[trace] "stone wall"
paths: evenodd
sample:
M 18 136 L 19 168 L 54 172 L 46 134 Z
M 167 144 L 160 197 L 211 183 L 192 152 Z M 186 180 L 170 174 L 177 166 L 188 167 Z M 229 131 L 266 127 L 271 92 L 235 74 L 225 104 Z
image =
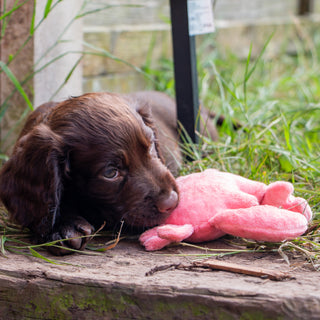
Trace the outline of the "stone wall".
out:
M 152 66 L 155 67 L 158 60 L 162 57 L 166 57 L 171 55 L 171 40 L 169 18 L 169 8 L 167 0 L 129 1 L 122 0 L 116 1 L 99 0 L 90 5 L 87 9 L 97 9 L 102 7 L 107 4 L 112 6 L 104 10 L 93 15 L 88 15 L 84 21 L 84 41 L 101 50 L 90 50 L 97 55 L 86 55 L 83 68 L 84 78 L 84 92 L 105 90 L 126 92 L 145 88 L 146 80 L 142 74 L 134 70 L 133 66 L 140 68 L 145 65 L 149 56 L 151 56 Z M 116 61 L 103 55 L 103 50 L 109 52 L 113 55 L 131 64 L 131 66 L 121 61 Z
M 87 9 L 94 10 L 110 5 L 107 9 L 97 12 L 93 15 L 88 15 L 84 21 L 84 39 L 91 46 L 90 50 L 97 55 L 86 55 L 84 63 L 83 91 L 87 92 L 107 90 L 125 92 L 144 89 L 151 85 L 150 81 L 131 66 L 120 61 L 115 61 L 107 57 L 107 52 L 135 66 L 140 68 L 148 63 L 153 67 L 157 67 L 157 63 L 161 57 L 172 58 L 170 27 L 169 0 L 96 0 Z M 214 12 L 217 28 L 216 34 L 209 35 L 213 42 L 220 43 L 222 50 L 231 50 L 245 57 L 251 42 L 255 43 L 253 54 L 259 52 L 266 40 L 275 29 L 280 30 L 275 34 L 275 39 L 281 40 L 284 31 L 293 34 L 293 29 L 289 30 L 288 24 L 292 24 L 292 18 L 297 11 L 297 0 L 254 0 L 216 0 Z M 314 12 L 320 12 L 320 1 L 315 1 Z M 277 45 L 275 41 L 270 47 L 276 49 Z M 257 25 L 256 29 L 251 27 Z

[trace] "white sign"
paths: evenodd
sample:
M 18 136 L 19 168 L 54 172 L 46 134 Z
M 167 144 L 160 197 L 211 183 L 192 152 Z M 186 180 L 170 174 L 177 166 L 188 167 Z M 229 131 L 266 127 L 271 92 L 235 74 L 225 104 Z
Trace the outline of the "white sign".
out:
M 215 31 L 212 3 L 211 0 L 188 0 L 187 4 L 188 8 L 189 35 L 191 36 L 201 34 L 210 33 Z

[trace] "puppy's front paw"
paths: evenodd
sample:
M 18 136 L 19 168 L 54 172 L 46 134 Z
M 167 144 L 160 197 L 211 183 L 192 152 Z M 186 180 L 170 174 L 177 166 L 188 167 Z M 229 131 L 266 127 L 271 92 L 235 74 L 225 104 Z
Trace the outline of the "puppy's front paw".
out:
M 78 216 L 73 219 L 68 220 L 57 227 L 55 232 L 50 236 L 49 241 L 54 241 L 66 239 L 70 239 L 68 240 L 60 241 L 55 244 L 60 247 L 52 246 L 48 246 L 48 251 L 55 255 L 64 255 L 73 253 L 73 251 L 67 249 L 83 250 L 90 239 L 90 235 L 92 235 L 94 231 L 94 227 L 87 221 L 83 217 Z

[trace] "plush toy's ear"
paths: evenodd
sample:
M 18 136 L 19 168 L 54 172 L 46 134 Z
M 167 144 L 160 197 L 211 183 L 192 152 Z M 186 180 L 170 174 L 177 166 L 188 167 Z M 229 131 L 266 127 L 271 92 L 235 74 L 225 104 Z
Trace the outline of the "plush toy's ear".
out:
M 294 188 L 292 184 L 288 182 L 282 181 L 278 181 L 270 184 L 267 188 L 263 199 L 261 203 L 263 205 L 271 205 L 276 207 L 285 209 L 296 212 L 301 213 L 305 216 L 308 221 L 312 218 L 312 212 L 310 207 L 305 199 L 298 197 L 293 197 Z
M 42 238 L 51 233 L 54 224 L 59 215 L 59 208 L 62 189 L 62 173 L 65 167 L 65 160 L 63 156 L 63 142 L 60 136 L 56 134 L 46 125 L 40 124 L 34 128 L 31 132 L 21 137 L 16 145 L 12 156 L 9 161 L 4 164 L 0 174 L 0 198 L 14 220 L 21 225 L 28 228 Z
M 261 204 L 265 204 L 272 205 L 278 207 L 282 206 L 287 203 L 294 190 L 294 188 L 292 184 L 288 182 L 282 181 L 276 181 L 267 186 L 267 188 L 263 199 L 261 203 Z

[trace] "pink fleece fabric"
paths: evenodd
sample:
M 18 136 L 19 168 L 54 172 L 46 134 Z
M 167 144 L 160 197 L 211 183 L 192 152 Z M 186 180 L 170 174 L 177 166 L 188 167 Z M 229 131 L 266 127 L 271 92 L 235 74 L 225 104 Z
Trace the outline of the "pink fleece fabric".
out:
M 178 206 L 161 226 L 155 227 L 143 233 L 140 237 L 141 244 L 149 251 L 158 250 L 173 242 L 179 242 L 184 240 L 195 243 L 217 239 L 227 233 L 236 236 L 263 241 L 281 241 L 295 238 L 305 232 L 309 221 L 312 217 L 312 212 L 306 200 L 293 196 L 294 187 L 290 182 L 280 181 L 268 185 L 233 174 L 212 169 L 208 169 L 203 172 L 191 174 L 187 176 L 180 177 L 176 180 L 180 190 L 180 201 Z

